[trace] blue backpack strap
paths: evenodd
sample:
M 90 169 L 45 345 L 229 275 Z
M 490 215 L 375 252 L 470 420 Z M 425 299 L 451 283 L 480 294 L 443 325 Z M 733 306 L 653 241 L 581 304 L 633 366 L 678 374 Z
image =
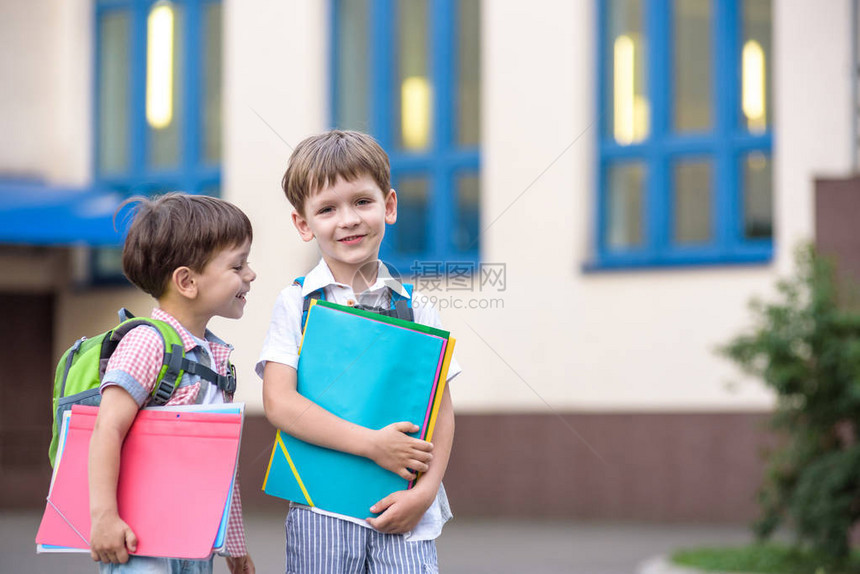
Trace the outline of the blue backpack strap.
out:
M 412 308 L 412 301 L 413 285 L 405 283 L 402 286 L 408 295 L 408 296 L 402 294 L 394 290 L 389 288 L 390 294 L 390 309 L 398 312 L 398 315 L 407 313 L 404 310 Z
M 390 301 L 390 308 L 387 310 L 378 310 L 379 313 L 388 316 L 409 321 L 414 321 L 414 313 L 412 305 L 413 284 L 403 283 L 402 285 L 408 296 L 402 294 L 389 287 Z
M 307 319 L 307 317 L 311 302 L 311 300 L 325 300 L 324 289 L 319 289 L 310 293 L 303 298 L 303 304 L 301 324 L 301 330 L 303 333 Z M 294 280 L 294 284 L 303 287 L 305 277 L 299 277 Z

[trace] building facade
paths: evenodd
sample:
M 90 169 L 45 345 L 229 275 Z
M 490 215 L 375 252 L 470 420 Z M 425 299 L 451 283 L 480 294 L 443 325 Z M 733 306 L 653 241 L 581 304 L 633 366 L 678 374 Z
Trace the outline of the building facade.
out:
M 844 181 L 856 170 L 853 1 L 834 0 L 825 11 L 814 0 L 542 0 L 538 1 L 239 0 L 40 0 L 0 3 L 0 25 L 7 49 L 0 65 L 6 88 L 0 96 L 0 206 L 32 226 L 54 228 L 38 205 L 19 212 L 13 199 L 54 192 L 74 203 L 77 193 L 95 194 L 109 205 L 130 194 L 174 190 L 217 194 L 246 210 L 256 230 L 251 262 L 258 274 L 242 321 L 214 320 L 213 330 L 235 344 L 241 399 L 250 406 L 241 461 L 249 505 L 269 503 L 257 494 L 273 432 L 262 416 L 261 386 L 253 370 L 277 292 L 316 263 L 319 254 L 296 234 L 279 183 L 292 148 L 304 137 L 335 126 L 373 133 L 390 153 L 401 218 L 387 237 L 383 257 L 437 303 L 446 326 L 458 339 L 457 356 L 465 371 L 451 386 L 459 425 L 447 483 L 456 513 L 664 520 L 741 520 L 753 516 L 762 467 L 760 449 L 772 440 L 762 427 L 773 400 L 760 382 L 746 379 L 714 350 L 749 324 L 748 300 L 773 294 L 774 282 L 792 272 L 794 249 L 816 238 L 816 179 Z M 46 232 L 39 237 L 5 236 L 0 251 L 0 306 L 11 320 L 0 387 L 23 401 L 2 401 L 3 506 L 40 505 L 50 472 L 39 444 L 44 443 L 53 361 L 76 337 L 105 330 L 121 305 L 145 314 L 153 302 L 116 280 L 116 254 L 82 230 L 78 242 Z

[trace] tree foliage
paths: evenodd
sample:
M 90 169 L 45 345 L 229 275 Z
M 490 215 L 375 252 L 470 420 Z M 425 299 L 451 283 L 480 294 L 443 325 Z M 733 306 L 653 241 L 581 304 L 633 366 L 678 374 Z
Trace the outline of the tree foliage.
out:
M 761 516 L 753 527 L 759 539 L 767 539 L 783 524 L 797 532 L 799 546 L 808 545 L 839 562 L 849 557 L 851 529 L 860 518 L 860 349 L 860 315 L 840 305 L 832 265 L 808 247 L 798 251 L 795 276 L 778 284 L 776 301 L 768 303 L 757 300 L 750 303 L 755 325 L 719 350 L 747 372 L 761 379 L 776 394 L 776 406 L 772 419 L 773 426 L 785 439 L 770 453 L 765 480 L 759 493 Z

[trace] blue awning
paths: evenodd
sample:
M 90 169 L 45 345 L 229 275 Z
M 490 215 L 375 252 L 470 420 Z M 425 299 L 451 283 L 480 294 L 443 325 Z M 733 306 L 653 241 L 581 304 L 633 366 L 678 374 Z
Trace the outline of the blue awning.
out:
M 121 246 L 124 235 L 115 229 L 113 220 L 115 212 L 124 198 L 118 193 L 108 190 L 63 188 L 30 182 L 0 182 L 0 244 L 62 246 L 66 245 Z

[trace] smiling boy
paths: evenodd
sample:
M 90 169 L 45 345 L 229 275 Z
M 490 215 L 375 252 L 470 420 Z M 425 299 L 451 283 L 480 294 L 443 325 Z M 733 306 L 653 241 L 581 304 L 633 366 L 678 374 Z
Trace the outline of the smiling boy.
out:
M 370 459 L 382 467 L 411 481 L 417 472 L 425 473 L 412 489 L 393 493 L 367 510 L 380 516 L 360 520 L 293 503 L 287 518 L 287 572 L 432 572 L 438 569 L 434 541 L 451 515 L 442 482 L 454 435 L 453 406 L 446 387 L 432 444 L 406 435 L 419 429 L 409 422 L 396 422 L 379 430 L 357 426 L 326 411 L 296 391 L 298 356 L 305 300 L 321 293 L 327 301 L 385 312 L 395 299 L 409 301 L 408 318 L 429 326 L 442 327 L 438 312 L 394 279 L 378 257 L 386 226 L 397 220 L 397 194 L 390 186 L 389 157 L 369 135 L 348 131 L 332 131 L 306 139 L 295 148 L 281 186 L 293 207 L 292 221 L 303 241 L 315 240 L 323 258 L 305 277 L 280 292 L 256 370 L 263 378 L 264 406 L 268 420 L 276 427 L 304 441 Z M 454 360 L 449 371 L 449 380 L 461 371 Z
M 206 364 L 222 376 L 227 374 L 232 347 L 207 330 L 207 324 L 214 315 L 238 320 L 243 315 L 247 292 L 257 276 L 247 263 L 252 241 L 252 224 L 240 209 L 225 201 L 211 197 L 172 193 L 155 198 L 136 199 L 134 219 L 126 238 L 122 254 L 123 271 L 131 282 L 158 301 L 151 317 L 171 324 L 181 338 L 187 358 Z M 91 556 L 102 573 L 211 574 L 214 560 L 190 560 L 129 555 L 136 551 L 137 537 L 118 512 L 117 489 L 122 444 L 141 407 L 146 406 L 163 364 L 164 342 L 154 326 L 136 326 L 121 339 L 109 361 L 100 386 L 101 402 L 92 436 L 88 466 L 91 522 Z M 226 543 L 228 569 L 233 574 L 256 572 L 247 550 L 238 484 L 236 480 L 229 518 Z M 214 404 L 232 401 L 232 394 L 188 372 L 183 374 L 166 405 Z M 202 485 L 188 483 L 182 476 L 164 478 L 171 488 L 195 489 Z

